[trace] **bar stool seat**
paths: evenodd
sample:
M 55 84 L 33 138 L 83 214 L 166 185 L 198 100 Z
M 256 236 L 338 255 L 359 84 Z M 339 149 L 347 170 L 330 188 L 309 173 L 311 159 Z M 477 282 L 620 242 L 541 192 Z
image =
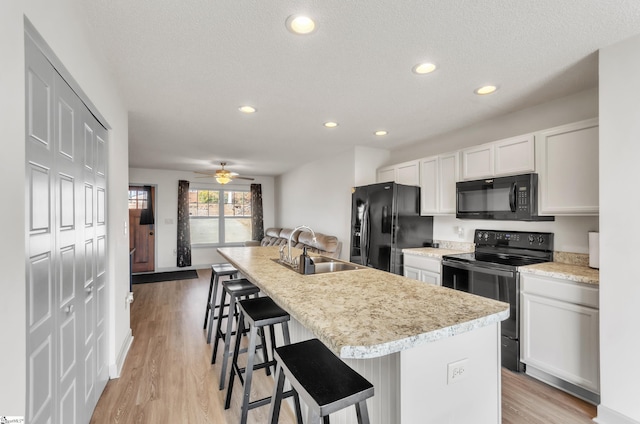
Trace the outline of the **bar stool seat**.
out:
M 207 344 L 209 344 L 211 340 L 212 329 L 214 325 L 214 320 L 223 317 L 223 311 L 218 304 L 215 303 L 216 301 L 219 283 L 219 277 L 224 276 L 229 276 L 231 280 L 237 278 L 238 270 L 229 263 L 223 263 L 210 265 L 212 270 L 206 308 L 203 329 L 207 329 L 208 321 L 210 324 L 207 336 Z
M 219 389 L 224 389 L 227 371 L 229 356 L 233 353 L 230 352 L 231 338 L 234 335 L 238 336 L 241 335 L 233 330 L 234 317 L 237 317 L 236 308 L 237 301 L 242 298 L 247 298 L 252 295 L 257 297 L 261 290 L 247 279 L 241 279 L 222 281 L 223 291 L 219 301 L 220 309 L 218 310 L 222 311 L 226 302 L 227 295 L 229 296 L 226 332 L 222 332 L 221 325 L 223 319 L 218 319 L 216 325 L 216 332 L 211 362 L 215 364 L 219 340 L 224 340 L 223 355 L 223 360 L 221 369 Z M 265 343 L 262 343 L 262 347 L 266 353 Z
M 243 386 L 243 394 L 240 419 L 240 424 L 246 424 L 249 410 L 268 404 L 271 400 L 270 396 L 262 399 L 250 401 L 253 371 L 264 368 L 267 370 L 276 364 L 274 357 L 276 343 L 274 325 L 280 324 L 285 345 L 290 343 L 290 338 L 288 326 L 290 315 L 280 307 L 269 297 L 259 297 L 252 299 L 240 300 L 238 304 L 239 314 L 238 335 L 245 331 L 245 320 L 249 331 L 248 346 L 246 350 L 247 356 L 246 366 L 242 369 L 238 364 L 238 359 L 241 352 L 240 348 L 241 338 L 236 335 L 230 378 L 226 396 L 225 409 L 229 409 L 233 390 L 235 375 Z M 263 362 L 256 362 L 256 352 L 258 333 L 262 332 L 264 345 L 264 332 L 267 327 L 269 331 L 272 355 L 270 360 L 266 349 L 263 349 Z M 297 417 L 301 416 L 299 399 L 296 393 L 288 390 L 282 397 L 294 396 Z M 298 417 L 298 424 L 302 424 L 302 420 Z
M 324 423 L 329 423 L 329 414 L 355 404 L 358 424 L 369 424 L 369 420 L 366 399 L 374 395 L 374 388 L 371 383 L 347 365 L 335 355 L 321 342 L 317 338 L 276 348 L 275 357 L 277 364 L 276 379 L 269 417 L 269 424 L 277 424 L 281 405 L 284 382 L 286 378 L 308 407 L 308 419 L 307 424 Z

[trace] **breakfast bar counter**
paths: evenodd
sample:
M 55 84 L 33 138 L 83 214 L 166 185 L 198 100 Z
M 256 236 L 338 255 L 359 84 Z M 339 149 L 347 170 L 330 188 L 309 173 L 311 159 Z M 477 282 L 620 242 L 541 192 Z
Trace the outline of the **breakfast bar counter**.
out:
M 353 368 L 374 383 L 376 395 L 369 400 L 371 423 L 468 422 L 498 424 L 500 420 L 500 322 L 509 316 L 509 306 L 504 303 L 420 282 L 386 272 L 364 267 L 353 270 L 311 275 L 303 275 L 277 262 L 279 252 L 277 247 L 240 247 L 236 248 L 218 248 L 219 253 L 292 316 L 292 342 L 316 337 Z M 347 409 L 344 418 L 332 416 L 332 422 L 349 422 Z M 299 255 L 302 251 L 292 248 L 292 255 Z

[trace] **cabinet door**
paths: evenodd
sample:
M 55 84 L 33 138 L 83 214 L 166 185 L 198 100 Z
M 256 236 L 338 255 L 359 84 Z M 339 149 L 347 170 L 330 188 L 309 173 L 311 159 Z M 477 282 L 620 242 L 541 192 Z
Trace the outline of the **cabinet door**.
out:
M 531 172 L 535 171 L 534 137 L 533 133 L 511 138 L 495 142 L 495 176 L 514 175 Z
M 377 182 L 395 182 L 395 168 L 391 166 L 392 167 L 387 167 L 381 168 L 377 170 Z
M 396 165 L 396 182 L 399 184 L 418 186 L 420 183 L 420 177 L 419 162 L 417 160 Z
M 422 159 L 420 164 L 421 168 L 421 215 L 430 215 L 440 213 L 439 197 L 440 199 L 440 186 L 438 164 L 438 156 L 431 157 Z
M 420 270 L 417 268 L 412 267 L 405 264 L 404 269 L 404 276 L 415 280 L 420 280 Z
M 439 199 L 439 213 L 444 214 L 456 214 L 456 182 L 458 181 L 459 171 L 459 155 L 457 151 L 449 154 L 440 155 L 438 159 L 438 177 Z
M 441 277 L 439 273 L 437 273 L 423 270 L 420 272 L 420 276 L 419 280 L 426 283 L 436 285 L 441 285 L 440 281 Z
M 597 309 L 587 307 L 527 293 L 523 293 L 521 298 L 522 310 L 522 361 L 529 366 L 534 367 L 554 376 L 599 394 L 599 341 L 598 332 L 599 314 Z
M 462 178 L 465 180 L 471 180 L 492 177 L 494 174 L 494 145 L 489 143 L 462 150 L 462 163 L 463 161 Z
M 535 139 L 539 178 L 539 215 L 597 215 L 599 211 L 599 188 L 598 119 L 592 119 L 543 131 L 537 134 Z

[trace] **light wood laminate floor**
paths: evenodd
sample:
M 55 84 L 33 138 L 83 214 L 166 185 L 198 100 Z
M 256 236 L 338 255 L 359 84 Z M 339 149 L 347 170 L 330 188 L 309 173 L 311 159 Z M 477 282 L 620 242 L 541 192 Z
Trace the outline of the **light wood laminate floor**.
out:
M 199 279 L 133 285 L 135 302 L 131 306 L 131 324 L 134 340 L 124 365 L 121 377 L 108 382 L 91 420 L 91 424 L 159 424 L 190 423 L 238 424 L 239 418 L 240 385 L 235 388 L 230 410 L 224 410 L 225 391 L 218 390 L 221 357 L 219 352 L 215 366 L 210 364 L 212 345 L 206 345 L 206 334 L 202 329 L 206 299 L 211 270 L 198 270 Z M 595 407 L 526 376 L 503 370 L 503 424 L 573 424 L 590 423 L 595 414 Z M 252 399 L 269 395 L 272 387 L 272 379 L 259 370 L 255 375 Z M 268 405 L 249 411 L 249 424 L 261 424 L 267 421 Z M 293 424 L 295 420 L 289 410 L 284 410 L 280 418 L 280 424 Z

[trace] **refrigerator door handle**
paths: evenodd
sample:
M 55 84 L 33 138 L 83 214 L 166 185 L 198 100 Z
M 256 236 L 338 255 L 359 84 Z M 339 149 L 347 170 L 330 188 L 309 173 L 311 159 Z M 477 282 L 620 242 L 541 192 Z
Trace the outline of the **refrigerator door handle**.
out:
M 367 201 L 364 207 L 363 213 L 361 233 L 361 251 L 362 265 L 366 266 L 368 265 L 369 255 L 370 231 L 370 226 L 369 205 Z

